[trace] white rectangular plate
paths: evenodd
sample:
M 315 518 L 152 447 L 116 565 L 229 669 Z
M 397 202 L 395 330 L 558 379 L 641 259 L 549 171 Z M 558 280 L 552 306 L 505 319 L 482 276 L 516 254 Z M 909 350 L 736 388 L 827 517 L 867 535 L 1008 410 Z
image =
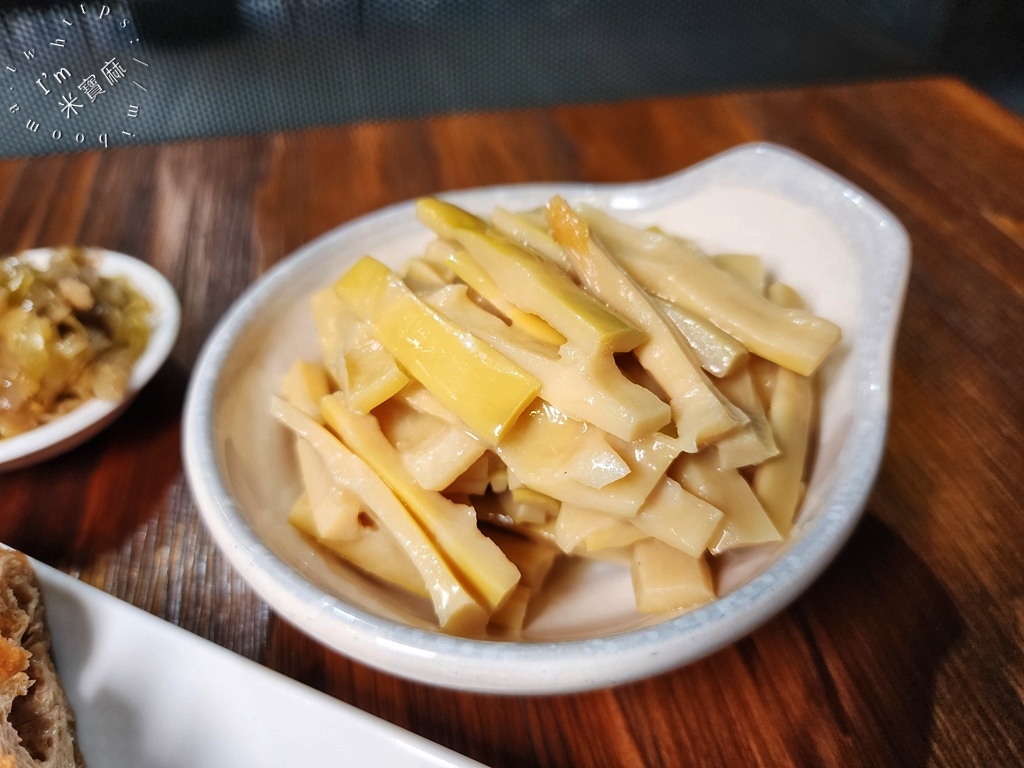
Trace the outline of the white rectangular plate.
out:
M 277 768 L 284 766 L 373 766 L 383 768 L 468 768 L 478 763 L 261 666 L 40 563 L 33 563 L 43 589 L 60 677 L 76 712 L 81 749 L 89 765 L 99 768 Z

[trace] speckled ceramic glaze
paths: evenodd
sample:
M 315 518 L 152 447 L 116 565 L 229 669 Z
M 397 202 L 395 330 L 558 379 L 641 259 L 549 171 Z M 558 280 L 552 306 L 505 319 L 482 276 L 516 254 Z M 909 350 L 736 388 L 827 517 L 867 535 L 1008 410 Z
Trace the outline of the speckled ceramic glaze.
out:
M 367 252 L 395 267 L 419 252 L 432 235 L 416 221 L 411 203 L 398 204 L 349 223 L 311 243 L 264 275 L 230 310 L 207 343 L 196 369 L 186 404 L 184 453 L 188 476 L 206 524 L 233 564 L 278 613 L 323 643 L 362 662 L 403 677 L 468 690 L 507 693 L 552 693 L 603 687 L 651 675 L 693 661 L 750 632 L 800 594 L 835 555 L 857 523 L 881 459 L 888 411 L 891 354 L 909 267 L 909 240 L 899 222 L 875 201 L 834 174 L 786 149 L 763 144 L 739 147 L 670 177 L 628 185 L 543 184 L 468 190 L 443 196 L 482 215 L 498 204 L 511 209 L 537 207 L 554 194 L 607 209 L 625 220 L 686 236 L 711 252 L 747 252 L 761 255 L 773 276 L 796 287 L 815 311 L 843 327 L 843 343 L 822 370 L 823 404 L 816 463 L 793 534 L 782 545 L 729 555 L 721 568 L 718 601 L 682 615 L 652 617 L 635 612 L 629 571 L 606 563 L 583 563 L 559 570 L 519 642 L 465 640 L 438 633 L 429 605 L 385 589 L 311 547 L 285 521 L 299 488 L 290 436 L 268 415 L 269 399 L 296 356 L 316 357 L 317 347 L 307 298 L 335 279 L 356 259 Z

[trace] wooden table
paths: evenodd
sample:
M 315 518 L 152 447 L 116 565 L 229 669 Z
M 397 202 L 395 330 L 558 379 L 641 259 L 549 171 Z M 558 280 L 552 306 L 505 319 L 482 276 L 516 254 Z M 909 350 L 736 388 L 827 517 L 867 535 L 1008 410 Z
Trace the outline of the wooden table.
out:
M 0 476 L 0 540 L 202 636 L 491 766 L 784 765 L 1007 765 L 1024 763 L 1024 523 L 1020 485 L 1024 462 L 1024 123 L 955 80 L 933 79 L 453 117 L 0 162 L 0 252 L 79 241 L 138 255 L 171 277 L 184 303 L 184 324 L 172 359 L 124 417 L 87 445 L 44 465 Z M 896 360 L 892 419 L 884 462 L 863 522 L 831 568 L 796 604 L 748 638 L 689 668 L 612 690 L 543 699 L 465 695 L 401 681 L 336 655 L 276 618 L 228 566 L 201 524 L 181 469 L 179 416 L 190 369 L 205 338 L 226 308 L 262 271 L 302 244 L 349 219 L 395 201 L 451 188 L 544 180 L 631 181 L 670 173 L 739 143 L 761 139 L 788 145 L 850 178 L 895 212 L 911 233 L 914 263 Z

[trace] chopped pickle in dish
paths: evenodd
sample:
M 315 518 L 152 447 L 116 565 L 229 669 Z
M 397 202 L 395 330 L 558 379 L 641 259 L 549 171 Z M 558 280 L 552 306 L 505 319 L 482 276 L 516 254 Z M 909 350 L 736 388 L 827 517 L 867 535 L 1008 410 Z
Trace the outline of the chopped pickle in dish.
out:
M 690 241 L 665 232 L 631 228 L 592 208 L 575 209 L 556 196 L 542 213 L 495 210 L 490 221 L 436 199 L 418 201 L 417 216 L 437 237 L 399 273 L 366 256 L 312 300 L 323 359 L 296 362 L 272 411 L 295 433 L 303 489 L 290 518 L 299 531 L 379 581 L 431 601 L 441 631 L 512 640 L 527 632 L 548 574 L 565 558 L 595 558 L 629 567 L 639 611 L 676 615 L 715 598 L 715 559 L 738 548 L 777 544 L 790 532 L 807 479 L 815 401 L 814 372 L 839 340 L 839 327 L 810 313 L 791 290 L 774 281 L 759 258 L 748 254 L 705 255 Z
M 53 249 L 47 264 L 17 254 L 0 259 L 0 440 L 29 431 L 67 413 L 92 398 L 116 401 L 124 397 L 134 364 L 149 342 L 151 305 L 126 279 L 101 276 L 86 252 L 79 248 Z

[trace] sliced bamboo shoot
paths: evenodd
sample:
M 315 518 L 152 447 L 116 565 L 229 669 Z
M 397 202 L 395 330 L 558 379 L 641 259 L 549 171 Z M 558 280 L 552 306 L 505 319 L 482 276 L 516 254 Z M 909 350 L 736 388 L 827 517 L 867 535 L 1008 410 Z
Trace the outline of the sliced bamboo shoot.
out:
M 539 223 L 531 216 L 510 212 L 499 206 L 492 211 L 491 220 L 495 228 L 509 239 L 539 253 L 571 275 L 573 268 L 565 253 L 548 231 L 542 213 L 539 214 Z
M 467 224 L 466 217 L 471 215 L 454 206 L 435 200 L 420 200 L 417 205 L 417 213 L 423 221 L 442 237 L 454 240 L 465 248 L 476 263 L 500 286 L 507 300 L 522 310 L 540 317 L 567 339 L 588 352 L 624 352 L 632 349 L 644 340 L 644 334 L 634 326 L 607 308 L 574 283 L 568 274 L 538 254 L 526 250 L 483 227 Z
M 767 285 L 765 272 L 762 260 L 756 255 L 736 253 L 717 254 L 710 257 L 714 265 L 741 281 L 760 294 L 764 293 Z
M 439 241 L 428 249 L 429 257 L 439 259 L 447 267 L 464 283 L 508 319 L 515 326 L 544 342 L 558 346 L 566 342 L 565 337 L 536 315 L 521 310 L 506 299 L 503 291 L 498 285 L 469 255 L 465 249 L 445 241 Z
M 355 414 L 336 393 L 323 399 L 321 406 L 326 423 L 336 432 L 350 449 L 371 467 L 405 505 L 413 516 L 438 546 L 453 570 L 479 600 L 491 611 L 495 610 L 512 590 L 519 578 L 518 572 L 493 543 L 478 530 L 474 510 L 470 507 L 454 503 L 439 493 L 422 488 L 405 468 L 396 450 L 388 441 L 373 416 Z
M 363 257 L 336 283 L 335 289 L 342 301 L 363 320 L 372 324 L 374 335 L 402 366 L 481 437 L 491 443 L 497 442 L 539 391 L 540 382 L 476 337 L 437 314 L 412 293 L 390 269 L 370 257 Z
M 282 381 L 282 393 L 286 400 L 297 407 L 313 419 L 320 421 L 319 404 L 320 399 L 330 391 L 326 371 L 322 367 L 310 363 L 304 360 L 297 360 Z
M 664 476 L 631 522 L 643 533 L 666 544 L 696 557 L 704 552 L 707 544 L 723 517 L 723 513 L 718 508 L 685 490 L 675 480 Z
M 569 418 L 551 405 L 538 400 L 522 416 L 503 442 L 495 449 L 513 475 L 529 487 L 567 503 L 604 511 L 619 517 L 633 517 L 680 450 L 676 441 L 658 433 L 630 442 L 620 440 L 589 425 Z M 608 445 L 630 468 L 629 474 L 600 488 L 588 487 L 559 469 L 579 450 L 582 442 L 591 439 L 591 433 L 606 440 Z
M 742 365 L 748 359 L 748 353 L 741 343 L 706 319 L 683 309 L 672 302 L 653 296 L 655 303 L 664 314 L 679 330 L 689 343 L 702 368 L 709 373 L 719 378 L 728 375 Z
M 423 579 L 425 587 L 429 593 L 440 624 L 446 631 L 469 635 L 478 633 L 485 624 L 488 613 L 467 590 L 435 545 L 427 536 L 406 508 L 374 470 L 353 453 L 325 428 L 283 400 L 274 397 L 270 411 L 275 417 L 318 451 L 335 482 L 359 495 L 371 515 L 382 527 L 387 529 L 410 558 Z
M 438 259 L 431 259 L 430 255 L 434 247 L 444 245 L 441 241 L 436 241 L 427 248 L 426 256 L 411 259 L 405 266 L 402 278 L 414 293 L 419 294 L 424 291 L 434 289 L 453 282 L 456 278 L 455 274 Z
M 374 410 L 373 415 L 377 420 L 381 430 L 400 455 L 402 462 L 420 485 L 429 490 L 441 491 L 449 486 L 483 456 L 488 446 L 465 429 L 432 415 L 420 411 L 401 398 L 393 397 Z
M 546 543 L 497 528 L 489 529 L 488 535 L 521 573 L 521 584 L 537 591 L 542 587 L 559 555 L 558 550 Z
M 697 252 L 672 238 L 624 224 L 593 208 L 584 207 L 582 214 L 596 236 L 617 258 L 629 274 L 648 290 L 710 320 L 739 340 L 749 351 L 804 375 L 813 372 L 840 340 L 840 329 L 832 323 L 805 311 L 782 308 L 768 300 Z
M 805 467 L 811 419 L 809 403 L 814 394 L 812 380 L 781 368 L 774 387 L 769 415 L 776 441 L 780 448 L 780 454 L 758 466 L 753 476 L 753 489 L 778 530 L 785 535 L 791 530 L 797 508 L 802 495 L 801 482 Z
M 316 292 L 311 299 L 311 309 L 320 345 L 322 361 L 331 377 L 340 384 L 344 364 L 342 336 L 347 320 L 359 322 L 344 306 L 330 287 Z
M 640 611 L 653 613 L 692 608 L 711 601 L 715 596 L 710 571 L 703 557 L 695 558 L 654 539 L 646 539 L 633 544 L 633 562 L 632 577 L 637 606 Z
M 717 457 L 717 448 L 711 448 L 698 454 L 681 457 L 669 472 L 688 490 L 724 512 L 725 517 L 709 541 L 708 548 L 713 554 L 719 554 L 730 549 L 778 541 L 782 538 L 747 482 L 735 468 L 722 468 Z
M 319 539 L 335 541 L 351 540 L 358 536 L 362 528 L 359 517 L 365 506 L 357 493 L 334 482 L 319 451 L 310 443 L 304 440 L 296 440 L 296 451 L 306 499 L 312 516 L 313 534 Z
M 377 339 L 370 324 L 361 320 L 343 304 L 333 290 L 325 290 L 313 297 L 313 314 L 320 332 L 325 365 L 354 408 L 361 413 L 367 413 L 401 389 L 410 379 L 398 366 L 393 356 Z
M 397 586 L 413 594 L 427 598 L 431 597 L 424 585 L 424 580 L 405 551 L 400 548 L 390 533 L 385 528 L 363 526 L 357 536 L 341 540 L 331 539 L 318 535 L 309 500 L 302 494 L 294 505 L 288 519 L 293 526 L 368 574 Z M 298 441 L 297 445 L 309 445 L 303 441 Z
M 686 452 L 695 452 L 703 446 L 714 442 L 747 421 L 746 417 L 718 392 L 704 374 L 688 343 L 674 323 L 667 318 L 654 301 L 591 236 L 586 224 L 560 197 L 554 197 L 547 207 L 548 220 L 555 239 L 565 250 L 581 281 L 587 288 L 643 331 L 647 338 L 635 351 L 636 358 L 668 395 L 678 438 Z
M 444 493 L 451 498 L 458 495 L 467 496 L 483 495 L 487 491 L 491 474 L 491 462 L 489 454 L 484 453 L 461 474 L 443 489 Z
M 749 368 L 744 368 L 716 382 L 719 389 L 729 400 L 743 411 L 749 419 L 749 424 L 744 428 L 728 436 L 716 444 L 720 467 L 729 468 L 756 465 L 778 454 L 772 430 L 758 394 L 755 389 Z
M 777 529 L 784 535 L 790 531 L 803 494 L 802 480 L 805 474 L 813 413 L 814 383 L 811 377 L 801 375 L 781 367 L 776 374 L 772 390 L 768 416 L 780 453 L 757 467 L 754 473 L 752 488 Z M 784 306 L 800 305 L 800 298 L 787 286 L 776 284 L 769 287 L 769 297 Z
M 434 198 L 421 198 L 416 201 L 416 215 L 420 222 L 444 240 L 455 241 L 457 233 L 462 230 L 485 233 L 491 228 L 488 222 L 453 204 Z
M 567 504 L 563 504 L 555 520 L 555 543 L 565 554 L 573 554 L 587 547 L 586 543 L 590 537 L 603 533 L 607 534 L 610 529 L 620 531 L 623 538 L 628 538 L 628 532 L 631 522 L 613 516 L 603 512 Z
M 557 515 L 561 507 L 561 502 L 547 495 L 521 485 L 511 489 L 506 493 L 500 493 L 497 497 L 504 512 L 516 523 L 528 523 L 541 524 Z
M 635 526 L 632 520 L 618 519 L 613 518 L 616 523 L 608 527 L 596 530 L 586 537 L 584 541 L 584 549 L 580 554 L 592 554 L 612 549 L 620 550 L 629 548 L 635 542 L 649 537 Z
M 540 396 L 574 418 L 591 423 L 625 440 L 632 440 L 651 433 L 666 425 L 671 419 L 671 408 L 648 390 L 629 381 L 620 371 L 611 352 L 588 354 L 568 342 L 559 349 L 538 342 L 504 323 L 472 302 L 462 286 L 449 286 L 422 297 L 431 307 L 485 341 L 540 381 Z
M 534 590 L 523 584 L 518 584 L 505 602 L 490 618 L 490 626 L 512 632 L 514 636 L 520 632 L 525 624 L 528 607 Z

